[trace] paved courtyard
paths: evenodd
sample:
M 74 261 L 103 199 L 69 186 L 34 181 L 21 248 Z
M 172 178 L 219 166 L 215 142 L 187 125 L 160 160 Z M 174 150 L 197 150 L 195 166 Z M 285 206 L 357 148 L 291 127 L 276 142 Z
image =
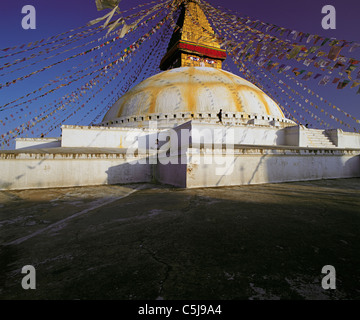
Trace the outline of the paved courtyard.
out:
M 143 184 L 0 192 L 0 299 L 117 299 L 126 300 L 149 299 L 227 299 L 360 299 L 360 178 L 202 189 L 179 189 L 166 186 Z M 24 265 L 33 265 L 36 271 L 36 290 L 24 290 L 21 285 L 22 277 L 21 270 Z M 336 290 L 324 290 L 321 285 L 324 276 L 321 271 L 326 264 L 336 268 Z

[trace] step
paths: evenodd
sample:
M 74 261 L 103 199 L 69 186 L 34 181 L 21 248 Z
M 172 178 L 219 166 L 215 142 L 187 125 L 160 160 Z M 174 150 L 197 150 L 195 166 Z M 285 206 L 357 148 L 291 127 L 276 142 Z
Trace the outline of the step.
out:
M 330 138 L 323 132 L 315 131 L 311 131 L 313 132 L 306 132 L 310 147 L 323 147 L 330 148 L 335 147 L 335 146 Z
M 332 141 L 323 139 L 314 139 L 308 138 L 309 141 L 320 142 L 328 143 L 333 144 Z
M 331 138 L 327 135 L 325 131 L 320 129 L 308 129 L 304 131 L 308 140 L 308 146 L 311 147 L 317 147 L 332 148 L 336 148 L 336 146 L 333 142 Z

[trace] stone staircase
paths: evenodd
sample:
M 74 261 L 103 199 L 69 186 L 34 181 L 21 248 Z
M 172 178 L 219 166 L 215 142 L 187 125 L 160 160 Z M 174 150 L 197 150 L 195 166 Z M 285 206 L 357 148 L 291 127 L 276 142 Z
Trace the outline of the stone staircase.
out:
M 325 131 L 321 130 L 312 129 L 310 130 L 306 130 L 306 134 L 308 139 L 308 146 L 311 147 L 315 147 L 332 148 L 336 148 L 335 144 L 334 144 L 328 136 Z

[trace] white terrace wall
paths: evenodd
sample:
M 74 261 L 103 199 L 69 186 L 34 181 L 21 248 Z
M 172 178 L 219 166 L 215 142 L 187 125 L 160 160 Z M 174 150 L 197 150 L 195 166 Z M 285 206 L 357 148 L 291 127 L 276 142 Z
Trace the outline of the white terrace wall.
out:
M 248 145 L 266 145 L 270 146 L 283 145 L 285 144 L 285 129 L 280 129 L 275 127 L 251 125 L 241 126 L 223 126 L 214 124 L 210 125 L 199 123 L 192 123 L 192 145 L 204 143 L 213 143 L 217 144 L 222 143 Z
M 61 139 L 59 138 L 20 138 L 16 139 L 15 149 L 33 149 L 38 148 L 36 149 L 43 148 L 53 148 L 60 147 L 61 145 Z
M 40 188 L 63 187 L 81 186 L 146 182 L 150 182 L 152 174 L 150 164 L 139 164 L 140 157 L 128 157 L 123 154 L 103 153 L 93 154 L 84 153 L 50 154 L 8 153 L 0 153 L 0 190 L 9 189 L 23 189 Z
M 284 128 L 285 132 L 285 145 L 292 146 L 306 147 L 309 143 L 308 138 L 305 132 L 305 130 L 309 130 L 304 127 L 300 125 L 296 126 L 290 127 Z
M 328 129 L 330 130 L 326 130 L 326 132 L 336 146 L 340 148 L 360 148 L 360 134 L 357 133 L 345 132 L 340 129 Z
M 149 129 L 116 127 L 76 126 L 70 126 L 62 126 L 62 147 L 84 147 L 107 148 L 145 148 L 146 142 L 146 136 L 155 134 L 158 130 Z M 153 145 L 155 143 L 156 138 L 153 138 Z
M 339 147 L 344 148 L 360 148 L 360 134 L 356 133 L 345 132 L 341 132 L 341 133 L 339 136 Z
M 170 134 L 165 131 L 159 135 L 160 144 L 166 140 L 166 136 L 170 135 L 172 143 L 183 147 L 183 149 L 191 146 L 199 146 L 203 144 L 208 145 L 228 144 L 232 146 L 240 144 L 243 145 L 259 145 L 268 146 L 285 145 L 286 142 L 285 129 L 281 129 L 274 127 L 258 126 L 254 125 L 240 126 L 230 126 L 215 124 L 207 124 L 194 120 L 195 121 L 190 121 L 172 129 Z
M 360 152 L 332 150 L 290 149 L 242 148 L 240 147 L 232 152 L 228 150 L 226 155 L 224 150 L 199 149 L 193 148 L 188 150 L 188 163 L 186 173 L 186 187 L 190 188 L 197 187 L 209 187 L 269 183 L 323 179 L 341 178 L 360 177 Z
M 253 125 L 241 126 L 229 126 L 214 124 L 203 123 L 197 120 L 192 120 L 172 129 L 161 129 L 113 127 L 95 127 L 73 126 L 62 126 L 62 147 L 87 147 L 110 148 L 129 148 L 152 149 L 156 148 L 155 142 L 158 137 L 161 145 L 165 142 L 169 134 L 174 137 L 174 133 L 178 134 L 178 143 L 185 144 L 187 148 L 190 140 L 193 144 L 206 143 L 222 143 L 226 136 L 232 144 L 257 145 L 283 145 L 286 143 L 285 130 L 274 127 Z M 180 140 L 181 134 L 181 130 L 187 131 L 188 135 L 184 132 L 183 137 L 189 136 L 190 131 L 192 136 L 186 142 Z M 156 136 L 161 132 L 160 136 Z

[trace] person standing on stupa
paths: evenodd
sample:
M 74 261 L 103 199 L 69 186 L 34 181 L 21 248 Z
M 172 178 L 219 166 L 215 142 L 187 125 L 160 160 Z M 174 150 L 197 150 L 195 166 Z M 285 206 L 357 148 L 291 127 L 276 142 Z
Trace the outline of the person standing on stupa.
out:
M 217 116 L 219 119 L 218 123 L 219 122 L 222 123 L 222 109 L 220 109 L 219 114 L 218 112 Z

